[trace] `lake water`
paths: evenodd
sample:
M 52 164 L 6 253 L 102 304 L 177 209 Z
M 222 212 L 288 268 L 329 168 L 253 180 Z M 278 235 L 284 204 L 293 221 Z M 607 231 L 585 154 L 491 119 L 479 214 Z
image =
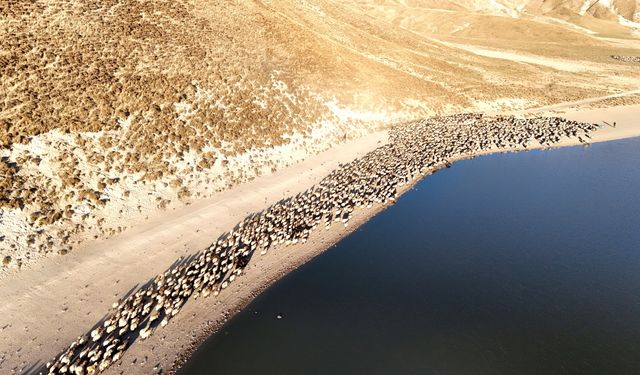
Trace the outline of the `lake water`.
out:
M 422 181 L 390 207 L 323 254 L 277 282 L 205 342 L 183 368 L 180 374 L 537 374 L 640 374 L 640 138 L 592 145 L 526 153 L 492 155 L 460 162 Z

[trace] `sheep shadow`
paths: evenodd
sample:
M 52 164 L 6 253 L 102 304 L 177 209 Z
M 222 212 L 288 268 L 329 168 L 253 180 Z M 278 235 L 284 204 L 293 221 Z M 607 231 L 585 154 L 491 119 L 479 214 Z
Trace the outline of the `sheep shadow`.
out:
M 241 230 L 243 226 L 262 215 L 266 210 L 248 215 L 230 231 L 224 233 L 204 249 L 192 254 L 188 256 L 182 256 L 177 259 L 160 274 L 166 275 L 186 269 L 198 259 L 210 246 L 214 246 L 220 241 L 226 240 L 235 231 Z M 101 337 L 96 343 L 108 339 L 116 339 L 125 344 L 124 352 L 141 337 L 141 330 L 145 327 L 153 334 L 158 326 L 167 315 L 163 309 L 155 320 L 151 320 L 148 315 L 143 318 L 135 329 L 120 334 L 117 329 Z M 117 310 L 113 308 L 80 337 L 86 338 L 86 343 L 83 347 L 84 349 L 98 345 L 93 342 L 90 333 L 100 327 L 104 327 L 106 321 L 115 316 Z M 148 280 L 142 284 L 137 284 L 116 301 L 118 304 L 126 300 L 137 292 L 144 290 L 155 290 L 156 286 L 157 276 Z M 24 373 L 31 375 L 44 374 L 48 372 L 46 365 L 42 360 L 38 360 L 25 369 Z M 255 251 L 251 250 L 248 255 L 243 257 L 237 266 L 244 268 L 250 261 Z M 70 358 L 71 363 L 79 359 L 79 349 L 75 347 L 71 352 Z M 52 361 L 58 361 L 61 355 L 68 352 L 70 347 L 67 347 L 53 358 Z M 221 283 L 228 278 L 231 273 L 228 271 L 219 282 Z M 285 202 L 289 199 L 283 199 L 277 203 Z M 191 296 L 186 298 L 187 302 Z
M 46 364 L 43 360 L 38 360 L 23 370 L 22 372 L 28 375 L 33 375 L 44 374 L 48 372 Z M 110 316 L 109 312 L 100 319 L 85 333 L 81 336 L 89 337 L 91 332 L 97 328 L 104 325 L 104 323 Z M 148 282 L 143 285 L 137 284 L 128 290 L 121 298 L 121 300 L 124 300 L 135 293 L 138 290 L 144 287 L 150 283 Z M 59 358 L 57 357 L 64 352 L 59 352 L 55 358 Z

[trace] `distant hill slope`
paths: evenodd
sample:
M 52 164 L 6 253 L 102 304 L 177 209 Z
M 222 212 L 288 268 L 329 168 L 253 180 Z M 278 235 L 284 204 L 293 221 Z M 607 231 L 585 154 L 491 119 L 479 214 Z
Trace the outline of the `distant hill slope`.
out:
M 601 19 L 616 20 L 620 17 L 627 21 L 640 22 L 640 0 L 634 0 L 460 0 L 456 1 L 446 0 L 378 0 L 370 1 L 366 0 L 360 2 L 394 7 L 398 6 L 416 8 L 480 12 L 497 15 L 507 15 L 513 17 L 519 17 L 525 14 L 543 16 L 562 16 L 573 14 L 582 16 L 587 15 Z
M 149 0 L 70 1 L 66 0 L 7 0 L 0 12 L 0 254 L 27 261 L 50 251 L 66 252 L 86 240 L 114 234 L 153 211 L 177 205 L 192 198 L 203 197 L 295 161 L 344 140 L 393 123 L 441 113 L 522 108 L 619 92 L 638 87 L 637 66 L 609 58 L 611 54 L 637 55 L 632 32 L 593 8 L 580 15 L 583 3 L 542 1 L 419 1 L 366 0 L 348 1 L 302 0 L 291 1 Z M 638 2 L 613 1 L 606 9 L 635 21 Z M 617 44 L 600 36 L 615 38 Z

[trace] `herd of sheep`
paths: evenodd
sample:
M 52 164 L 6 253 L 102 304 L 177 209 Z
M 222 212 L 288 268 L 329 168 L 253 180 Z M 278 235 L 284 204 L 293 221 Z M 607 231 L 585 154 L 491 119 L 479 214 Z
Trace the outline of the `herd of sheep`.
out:
M 445 117 L 438 117 L 398 126 L 390 131 L 389 142 L 362 157 L 335 170 L 314 186 L 302 193 L 279 202 L 259 213 L 247 217 L 232 230 L 186 262 L 157 276 L 149 283 L 122 301 L 114 303 L 113 310 L 95 329 L 81 336 L 46 366 L 49 374 L 92 374 L 103 370 L 120 359 L 124 351 L 138 338 L 145 339 L 160 327 L 164 327 L 181 309 L 191 297 L 217 295 L 241 275 L 253 255 L 265 253 L 276 244 L 288 245 L 306 241 L 313 230 L 322 227 L 328 228 L 336 222 L 346 225 L 355 210 L 394 201 L 402 185 L 410 184 L 459 158 L 470 157 L 486 151 L 519 150 L 536 145 L 551 146 L 568 137 L 579 137 L 581 142 L 588 142 L 590 132 L 596 129 L 597 125 L 556 118 L 541 117 L 526 119 L 511 117 L 490 117 L 479 114 L 465 114 Z
M 611 58 L 624 62 L 636 62 L 636 63 L 640 62 L 640 56 L 636 56 L 618 55 L 611 55 Z

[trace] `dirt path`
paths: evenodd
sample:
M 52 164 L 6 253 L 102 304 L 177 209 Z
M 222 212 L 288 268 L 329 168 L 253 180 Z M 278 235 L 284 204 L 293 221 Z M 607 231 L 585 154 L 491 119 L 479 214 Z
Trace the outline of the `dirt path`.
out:
M 553 112 L 567 110 L 573 113 L 585 113 L 589 115 L 593 114 L 587 110 L 576 112 L 578 111 L 571 111 L 572 107 L 595 103 L 608 99 L 619 98 L 636 94 L 640 94 L 640 89 L 627 91 L 621 93 L 613 94 L 599 97 L 595 97 L 581 100 L 540 107 L 535 108 L 522 111 L 514 112 L 515 113 L 525 113 L 548 112 Z M 594 111 L 604 111 L 604 113 L 608 113 L 612 111 L 620 111 L 627 112 L 621 107 L 614 107 L 606 109 L 594 109 Z
M 582 61 L 573 61 L 564 59 L 544 57 L 540 56 L 502 50 L 496 50 L 472 45 L 449 42 L 440 40 L 441 43 L 449 47 L 461 49 L 480 56 L 511 61 L 519 63 L 532 64 L 546 67 L 558 70 L 570 72 L 583 72 L 587 71 L 591 72 L 604 71 L 605 69 L 604 65 L 600 65 L 593 63 L 589 63 Z

